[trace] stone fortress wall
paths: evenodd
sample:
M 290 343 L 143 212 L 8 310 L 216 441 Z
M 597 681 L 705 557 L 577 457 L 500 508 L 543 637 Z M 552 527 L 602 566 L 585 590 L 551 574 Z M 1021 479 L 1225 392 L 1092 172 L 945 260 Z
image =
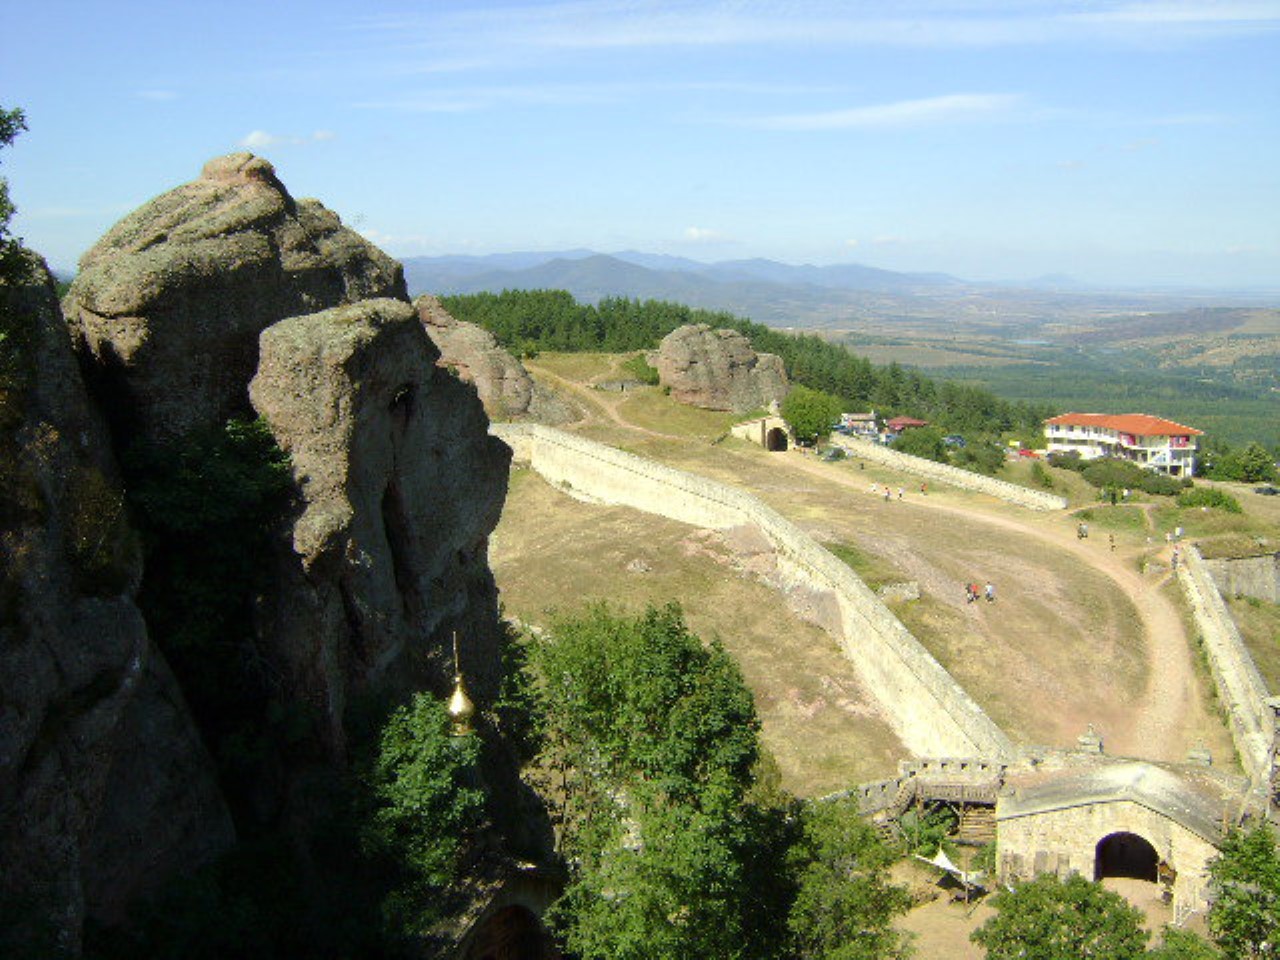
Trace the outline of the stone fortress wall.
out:
M 512 447 L 515 462 L 529 465 L 550 483 L 581 499 L 637 509 L 700 527 L 721 529 L 755 525 L 772 543 L 787 596 L 833 634 L 906 747 L 918 756 L 982 757 L 993 758 L 1011 756 L 1014 748 L 1005 734 L 848 567 L 770 507 L 741 491 L 575 435 L 534 424 L 493 424 L 491 432 Z
M 1235 597 L 1250 597 L 1274 603 L 1280 603 L 1280 553 L 1234 559 L 1206 559 L 1204 563 L 1210 575 L 1223 595 Z
M 1069 504 L 1064 497 L 1031 489 L 1012 483 L 896 451 L 874 441 L 833 435 L 830 443 L 844 449 L 851 455 L 926 479 L 993 496 L 1016 505 L 1039 511 L 1065 510 Z
M 1272 712 L 1266 703 L 1269 693 L 1219 592 L 1207 563 L 1192 544 L 1185 551 L 1185 559 L 1178 569 L 1178 580 L 1192 609 L 1222 706 L 1226 709 L 1228 725 L 1245 771 L 1258 784 L 1266 783 L 1270 775 L 1270 750 L 1273 727 Z

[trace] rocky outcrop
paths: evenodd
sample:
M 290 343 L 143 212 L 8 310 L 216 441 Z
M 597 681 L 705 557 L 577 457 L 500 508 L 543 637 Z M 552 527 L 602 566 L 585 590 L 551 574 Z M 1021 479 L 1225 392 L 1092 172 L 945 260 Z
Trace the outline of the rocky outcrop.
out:
M 60 315 L 49 279 L 3 292 L 0 390 L 0 954 L 6 930 L 21 920 L 30 946 L 46 913 L 72 956 L 86 914 L 112 924 L 148 888 L 199 868 L 235 840 L 226 802 L 261 835 L 284 836 L 304 864 L 335 801 L 328 792 L 348 779 L 348 722 L 378 716 L 409 690 L 447 691 L 453 677 L 452 633 L 473 698 L 486 707 L 498 692 L 502 639 L 486 544 L 505 497 L 509 449 L 487 435 L 487 420 L 475 390 L 436 365 L 440 357 L 407 297 L 399 265 L 348 229 L 316 201 L 294 200 L 265 161 L 239 153 L 209 162 L 200 179 L 155 199 L 117 225 L 86 255 Z M 179 451 L 191 430 L 260 415 L 292 463 L 297 496 L 273 529 L 265 579 L 255 579 L 247 596 L 234 584 L 210 584 L 246 609 L 244 634 L 225 638 L 269 686 L 270 704 L 288 712 L 288 731 L 260 730 L 221 784 L 202 745 L 220 703 L 197 703 L 198 730 L 180 690 L 201 668 L 199 649 L 172 658 L 176 679 L 148 634 L 134 597 L 140 583 L 155 584 L 126 518 L 125 500 L 108 431 L 92 402 L 111 415 L 115 442 L 172 441 Z M 512 768 L 490 740 L 491 783 L 514 795 Z M 17 308 L 32 318 L 23 337 L 10 337 L 9 316 Z
M 134 599 L 141 571 L 139 544 L 128 525 L 118 473 L 104 426 L 89 404 L 47 270 L 32 256 L 24 279 L 0 287 L 0 516 L 0 865 L 0 953 L 19 944 L 75 954 L 85 915 L 113 920 L 126 902 L 162 882 L 175 868 L 196 869 L 232 843 L 233 831 L 207 755 L 167 665 L 152 644 Z
M 474 384 L 490 418 L 496 421 L 531 420 L 550 425 L 563 424 L 575 418 L 575 413 L 570 406 L 550 391 L 534 382 L 520 361 L 500 346 L 491 334 L 478 325 L 458 320 L 451 316 L 433 295 L 421 295 L 414 302 L 426 331 L 440 352 L 439 364 L 465 382 Z
M 350 691 L 396 685 L 410 653 L 430 661 L 438 684 L 452 675 L 450 633 L 459 631 L 464 668 L 476 693 L 486 699 L 494 693 L 499 675 L 496 592 L 487 563 L 487 536 L 497 522 L 505 496 L 510 450 L 487 434 L 487 421 L 474 390 L 434 365 L 438 355 L 409 303 L 381 298 L 285 320 L 262 333 L 260 366 L 250 388 L 253 404 L 291 459 L 304 504 L 289 533 L 292 549 L 281 561 L 279 587 L 266 604 L 264 634 L 306 697 L 327 717 L 331 745 L 341 750 L 343 712 Z
M 315 200 L 292 198 L 267 161 L 243 152 L 209 161 L 200 178 L 153 199 L 115 225 L 81 260 L 80 272 L 62 306 L 84 354 L 93 358 L 94 391 L 120 420 L 116 427 L 154 439 L 170 438 L 248 410 L 245 388 L 256 368 L 259 332 L 280 319 L 375 297 L 408 298 L 400 265 L 340 222 L 339 218 Z
M 746 336 L 736 331 L 725 329 L 712 329 L 705 324 L 681 326 L 663 339 L 654 361 L 662 385 L 669 388 L 672 397 L 683 403 L 709 409 L 744 412 L 768 407 L 771 402 L 784 400 L 789 388 L 782 360 L 774 354 L 756 354 Z

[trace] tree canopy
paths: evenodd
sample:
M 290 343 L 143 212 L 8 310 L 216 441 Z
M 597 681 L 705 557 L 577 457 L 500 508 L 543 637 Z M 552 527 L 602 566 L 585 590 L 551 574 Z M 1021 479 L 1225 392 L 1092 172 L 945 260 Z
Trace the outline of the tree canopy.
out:
M 971 935 L 971 939 L 985 948 L 987 960 L 1061 960 L 1074 957 L 1087 957 L 1093 960 L 1136 960 L 1143 957 L 1149 934 L 1141 927 L 1141 913 L 1118 895 L 1075 874 L 1063 881 L 1052 875 L 1044 875 L 997 896 L 994 901 L 997 913 Z
M 1235 831 L 1229 834 L 1220 848 L 1220 854 L 1210 865 L 1210 874 L 1218 894 L 1209 914 L 1209 927 L 1214 940 L 1228 960 L 1258 960 L 1280 956 L 1280 855 L 1274 834 L 1268 825 L 1262 824 L 1247 832 Z
M 811 441 L 826 436 L 840 417 L 843 406 L 839 398 L 817 390 L 813 390 L 801 385 L 796 385 L 790 390 L 781 407 L 782 415 L 800 440 Z

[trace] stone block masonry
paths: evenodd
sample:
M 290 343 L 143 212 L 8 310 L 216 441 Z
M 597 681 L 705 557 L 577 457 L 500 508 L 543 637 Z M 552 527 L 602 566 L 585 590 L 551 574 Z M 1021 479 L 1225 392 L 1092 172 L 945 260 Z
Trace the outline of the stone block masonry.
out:
M 1280 553 L 1234 559 L 1206 559 L 1205 565 L 1222 594 L 1229 597 L 1250 597 L 1273 603 L 1280 603 Z
M 1066 510 L 1069 502 L 1063 497 L 1031 489 L 1012 483 L 903 453 L 869 440 L 833 436 L 831 442 L 847 451 L 850 455 L 926 479 L 993 496 L 1016 505 L 1039 511 Z
M 834 635 L 905 746 L 918 756 L 1009 757 L 1014 748 L 1005 734 L 848 567 L 777 512 L 743 491 L 580 437 L 535 424 L 493 424 L 491 432 L 512 447 L 515 462 L 527 464 L 550 483 L 581 499 L 636 509 L 700 527 L 723 529 L 754 524 L 773 544 L 785 596 Z
M 1194 615 L 1220 701 L 1226 711 L 1228 725 L 1245 771 L 1258 786 L 1269 779 L 1273 721 L 1267 702 L 1268 691 L 1211 576 L 1208 566 L 1194 545 L 1185 550 L 1185 561 L 1178 567 L 1178 579 Z

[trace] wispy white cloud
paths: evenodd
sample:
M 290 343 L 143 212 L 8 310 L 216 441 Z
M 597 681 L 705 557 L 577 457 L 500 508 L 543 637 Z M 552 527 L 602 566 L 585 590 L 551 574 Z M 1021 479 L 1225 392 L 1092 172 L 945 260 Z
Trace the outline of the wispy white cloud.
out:
M 1021 100 L 1021 96 L 1009 94 L 949 94 L 935 97 L 892 102 L 832 111 L 766 116 L 735 121 L 743 125 L 770 130 L 804 131 L 919 126 L 1008 117 Z
M 1148 43 L 1155 33 L 1181 38 L 1280 28 L 1280 0 L 1153 0 L 1094 0 L 1087 8 L 1044 0 L 902 0 L 894 5 L 852 4 L 828 0 L 714 0 L 566 0 L 532 5 L 483 5 L 451 13 L 365 18 L 359 26 L 399 38 L 419 38 L 424 71 L 436 64 L 471 64 L 475 51 L 517 51 L 524 57 L 536 50 L 594 50 L 627 48 L 809 45 L 863 47 L 981 47 L 1103 40 Z
M 317 130 L 307 136 L 274 134 L 263 130 L 253 130 L 238 141 L 238 145 L 251 149 L 261 149 L 273 146 L 288 145 L 301 145 L 311 143 L 331 141 L 337 136 L 332 130 Z
M 713 229 L 695 226 L 688 226 L 683 232 L 683 237 L 686 241 L 696 243 L 724 242 L 729 238 L 719 231 Z

